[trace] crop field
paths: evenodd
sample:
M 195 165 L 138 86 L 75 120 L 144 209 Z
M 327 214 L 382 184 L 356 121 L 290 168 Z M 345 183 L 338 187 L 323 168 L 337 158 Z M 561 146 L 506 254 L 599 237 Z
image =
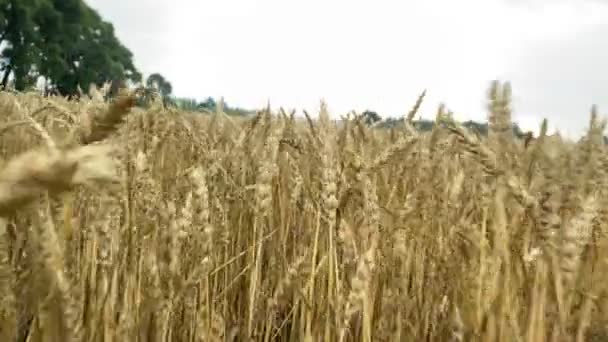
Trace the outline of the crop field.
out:
M 422 95 L 396 127 L 382 128 L 364 123 L 361 116 L 351 114 L 338 124 L 326 106 L 302 119 L 284 111 L 268 108 L 251 117 L 231 117 L 221 110 L 207 115 L 166 108 L 158 100 L 145 108 L 135 106 L 135 95 L 126 91 L 108 102 L 94 88 L 90 95 L 74 101 L 30 93 L 0 92 L 0 341 L 186 341 L 502 341 L 608 341 L 608 156 L 603 138 L 605 125 L 594 108 L 581 116 L 590 122 L 586 137 L 574 143 L 546 133 L 549 122 L 539 122 L 539 136 L 521 139 L 512 135 L 510 84 L 493 82 L 487 95 L 489 132 L 482 137 L 466 129 L 440 106 L 433 131 L 423 133 L 414 127 Z

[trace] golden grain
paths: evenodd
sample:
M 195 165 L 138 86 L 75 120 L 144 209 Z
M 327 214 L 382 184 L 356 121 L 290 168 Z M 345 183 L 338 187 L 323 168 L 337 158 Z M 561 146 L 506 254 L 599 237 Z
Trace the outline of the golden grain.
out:
M 360 115 L 350 113 L 336 126 L 323 102 L 318 120 L 307 113 L 305 122 L 281 109 L 275 115 L 268 106 L 252 118 L 228 118 L 220 105 L 215 113 L 198 114 L 167 110 L 158 102 L 146 110 L 133 108 L 136 94 L 123 93 L 112 103 L 104 103 L 102 90 L 92 89 L 80 103 L 28 94 L 0 94 L 0 108 L 5 115 L 0 125 L 0 299 L 0 338 L 4 341 L 225 341 L 499 341 L 589 340 L 608 337 L 608 239 L 608 157 L 602 137 L 606 124 L 593 106 L 588 135 L 578 143 L 547 135 L 548 121 L 543 121 L 539 138 L 520 141 L 511 132 L 511 89 L 509 83 L 492 82 L 488 92 L 489 138 L 478 138 L 456 121 L 442 104 L 431 133 L 416 132 L 413 121 L 427 92 L 423 92 L 397 129 L 366 125 Z

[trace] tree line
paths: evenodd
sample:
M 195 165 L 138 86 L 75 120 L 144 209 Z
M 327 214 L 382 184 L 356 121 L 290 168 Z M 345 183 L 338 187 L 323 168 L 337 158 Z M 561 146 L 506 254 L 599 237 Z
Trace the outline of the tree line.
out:
M 363 120 L 366 124 L 371 125 L 377 124 L 378 127 L 385 128 L 394 128 L 403 125 L 404 118 L 387 118 L 386 120 L 382 120 L 381 116 L 376 111 L 367 110 L 362 113 Z M 462 126 L 481 136 L 487 136 L 488 132 L 488 122 L 482 122 L 484 123 L 469 120 L 462 123 Z M 424 119 L 421 118 L 412 122 L 412 126 L 419 131 L 424 132 L 429 132 L 435 127 L 436 123 L 434 120 Z M 525 138 L 528 133 L 523 131 L 517 123 L 513 123 L 512 128 L 513 134 L 518 138 Z
M 173 98 L 169 100 L 169 104 L 179 109 L 192 112 L 211 113 L 216 112 L 220 105 L 213 97 L 208 97 L 205 101 L 200 101 L 190 98 Z M 250 110 L 230 105 L 221 99 L 221 108 L 224 113 L 231 116 L 243 116 L 254 115 L 256 111 L 254 110 Z

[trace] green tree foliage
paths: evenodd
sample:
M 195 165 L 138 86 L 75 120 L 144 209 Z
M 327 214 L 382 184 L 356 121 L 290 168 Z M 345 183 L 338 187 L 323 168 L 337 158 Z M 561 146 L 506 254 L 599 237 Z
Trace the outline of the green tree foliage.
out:
M 216 111 L 217 105 L 216 101 L 211 97 L 208 97 L 205 102 L 199 103 L 198 105 L 199 109 L 210 111 Z
M 371 125 L 382 120 L 382 119 L 378 113 L 374 111 L 367 110 L 362 113 L 362 114 L 364 121 L 367 125 Z
M 165 79 L 165 77 L 158 73 L 154 73 L 149 76 L 146 81 L 147 88 L 152 88 L 156 89 L 163 98 L 169 97 L 172 93 L 172 86 L 170 82 Z
M 173 100 L 174 105 L 179 109 L 197 112 L 207 113 L 211 112 L 212 113 L 217 111 L 218 105 L 216 101 L 213 97 L 209 97 L 203 102 L 199 102 L 195 99 L 191 99 L 177 98 Z M 246 116 L 254 114 L 254 111 L 248 110 L 241 108 L 237 107 L 233 107 L 229 105 L 225 102 L 223 102 L 223 112 L 228 115 L 233 116 Z
M 0 10 L 3 21 L 2 25 L 1 42 L 6 44 L 6 46 L 0 55 L 2 59 L 2 64 L 0 68 L 4 74 L 2 78 L 2 86 L 6 87 L 11 73 L 15 76 L 15 87 L 22 90 L 32 80 L 29 74 L 31 67 L 38 62 L 39 48 L 37 44 L 36 45 L 39 34 L 35 20 L 38 4 L 38 0 L 2 0 Z
M 152 73 L 146 80 L 146 88 L 150 91 L 155 91 L 161 98 L 164 106 L 175 105 L 175 101 L 171 98 L 172 90 L 173 92 L 172 85 L 165 77 L 158 73 Z
M 33 85 L 38 78 L 43 77 L 46 81 L 47 91 L 55 91 L 63 95 L 76 95 L 80 86 L 85 89 L 91 84 L 99 86 L 108 81 L 120 84 L 127 81 L 140 82 L 141 76 L 133 64 L 131 52 L 116 38 L 113 25 L 103 20 L 96 11 L 92 9 L 81 0 L 0 0 L 0 38 L 5 47 L 1 54 L 2 87 L 6 87 L 10 76 L 14 77 L 16 90 L 22 90 Z
M 476 134 L 483 136 L 487 136 L 488 132 L 488 123 L 486 122 L 483 123 L 470 120 L 462 123 L 462 125 Z M 434 128 L 435 124 L 434 120 L 423 119 L 418 120 L 414 120 L 412 123 L 413 127 L 422 132 L 426 132 L 430 131 Z M 403 123 L 403 118 L 397 119 L 393 118 L 389 118 L 380 124 L 379 128 L 392 128 L 401 126 Z M 512 123 L 514 136 L 519 138 L 523 138 L 526 134 L 518 125 L 517 123 Z
M 198 103 L 195 99 L 185 98 L 177 98 L 173 101 L 176 107 L 182 110 L 191 112 L 195 112 L 199 110 Z

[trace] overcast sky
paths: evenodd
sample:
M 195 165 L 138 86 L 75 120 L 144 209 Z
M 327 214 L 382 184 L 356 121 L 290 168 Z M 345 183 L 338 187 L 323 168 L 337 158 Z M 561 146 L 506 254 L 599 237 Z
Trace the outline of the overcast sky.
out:
M 541 118 L 547 117 L 551 126 L 570 136 L 577 136 L 587 128 L 591 104 L 598 104 L 601 115 L 608 111 L 608 0 L 420 0 L 398 1 L 374 0 L 308 0 L 304 1 L 266 0 L 87 0 L 105 19 L 114 23 L 118 37 L 134 53 L 136 66 L 145 74 L 159 72 L 172 82 L 175 96 L 200 98 L 223 96 L 229 104 L 258 109 L 269 101 L 274 108 L 279 106 L 315 111 L 323 97 L 335 116 L 353 110 L 372 109 L 386 116 L 396 116 L 408 111 L 419 93 L 426 88 L 428 95 L 422 110 L 423 116 L 432 118 L 439 102 L 445 102 L 458 119 L 485 120 L 485 92 L 492 79 L 508 80 L 512 83 L 514 95 L 514 118 L 523 128 L 537 131 Z

